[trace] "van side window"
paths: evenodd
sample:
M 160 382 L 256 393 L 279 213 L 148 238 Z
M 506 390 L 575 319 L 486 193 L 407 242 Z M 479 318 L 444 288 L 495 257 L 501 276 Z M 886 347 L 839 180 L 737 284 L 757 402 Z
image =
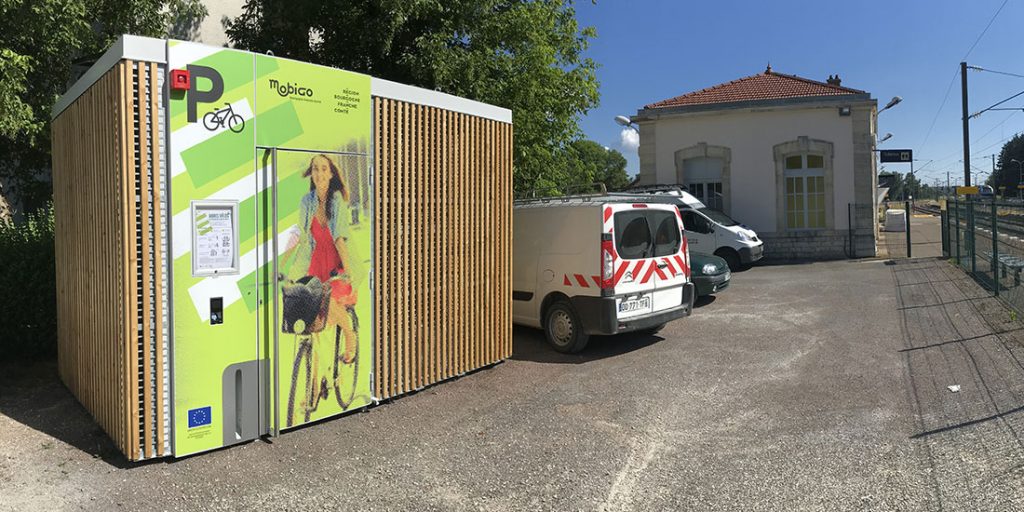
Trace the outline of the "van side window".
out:
M 700 215 L 692 211 L 688 210 L 683 212 L 683 220 L 685 229 L 693 231 L 697 233 L 706 234 L 710 232 L 710 229 L 705 219 Z
M 616 249 L 620 257 L 624 259 L 638 259 L 647 257 L 652 245 L 651 232 L 646 216 L 640 211 L 619 212 L 615 216 Z
M 657 211 L 651 212 L 652 224 L 657 226 L 655 234 L 654 245 L 655 247 L 653 256 L 658 257 L 676 254 L 681 249 L 681 237 L 680 228 L 677 222 L 675 213 Z

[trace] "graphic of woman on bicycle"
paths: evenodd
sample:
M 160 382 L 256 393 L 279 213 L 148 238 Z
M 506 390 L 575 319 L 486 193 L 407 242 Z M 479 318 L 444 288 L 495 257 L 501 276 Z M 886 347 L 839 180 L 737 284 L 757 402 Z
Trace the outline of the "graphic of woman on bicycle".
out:
M 335 344 L 341 336 L 344 341 L 344 350 L 333 364 L 336 375 L 339 362 L 346 365 L 352 364 L 357 356 L 357 341 L 352 312 L 357 300 L 357 293 L 352 283 L 354 264 L 348 241 L 350 236 L 349 189 L 338 167 L 332 159 L 323 154 L 318 154 L 311 159 L 302 176 L 311 178 L 309 192 L 302 196 L 299 212 L 298 230 L 292 232 L 288 247 L 296 250 L 289 273 L 314 277 L 326 285 L 330 298 L 327 310 L 326 327 L 335 327 Z M 324 376 L 321 383 L 313 378 L 313 394 L 326 394 L 328 384 Z M 313 354 L 330 352 L 325 347 L 312 347 Z M 313 361 L 321 359 L 314 355 Z

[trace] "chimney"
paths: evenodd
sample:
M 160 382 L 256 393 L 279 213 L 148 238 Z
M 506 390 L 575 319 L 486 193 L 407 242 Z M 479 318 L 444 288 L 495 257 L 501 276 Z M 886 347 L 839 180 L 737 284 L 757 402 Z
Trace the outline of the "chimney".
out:
M 838 74 L 834 75 L 830 75 L 827 80 L 826 83 L 830 85 L 836 86 L 840 86 L 841 84 L 841 79 Z

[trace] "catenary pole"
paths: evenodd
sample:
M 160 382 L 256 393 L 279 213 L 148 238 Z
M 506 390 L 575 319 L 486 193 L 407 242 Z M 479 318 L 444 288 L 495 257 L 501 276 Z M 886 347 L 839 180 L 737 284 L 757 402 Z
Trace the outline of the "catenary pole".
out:
M 960 62 L 962 97 L 962 120 L 963 142 L 964 183 L 965 187 L 971 185 L 970 172 L 970 155 L 969 132 L 968 101 L 967 66 L 966 62 Z

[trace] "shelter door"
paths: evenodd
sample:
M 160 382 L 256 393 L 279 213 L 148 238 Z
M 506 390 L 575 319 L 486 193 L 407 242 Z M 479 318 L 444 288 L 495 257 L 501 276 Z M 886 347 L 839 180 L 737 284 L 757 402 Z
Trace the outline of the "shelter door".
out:
M 370 404 L 371 318 L 369 278 L 371 234 L 368 165 L 366 154 L 279 148 L 260 148 L 258 227 L 261 240 L 259 288 L 263 293 L 259 315 L 259 350 L 264 361 L 263 389 L 269 390 L 261 432 L 274 433 Z

